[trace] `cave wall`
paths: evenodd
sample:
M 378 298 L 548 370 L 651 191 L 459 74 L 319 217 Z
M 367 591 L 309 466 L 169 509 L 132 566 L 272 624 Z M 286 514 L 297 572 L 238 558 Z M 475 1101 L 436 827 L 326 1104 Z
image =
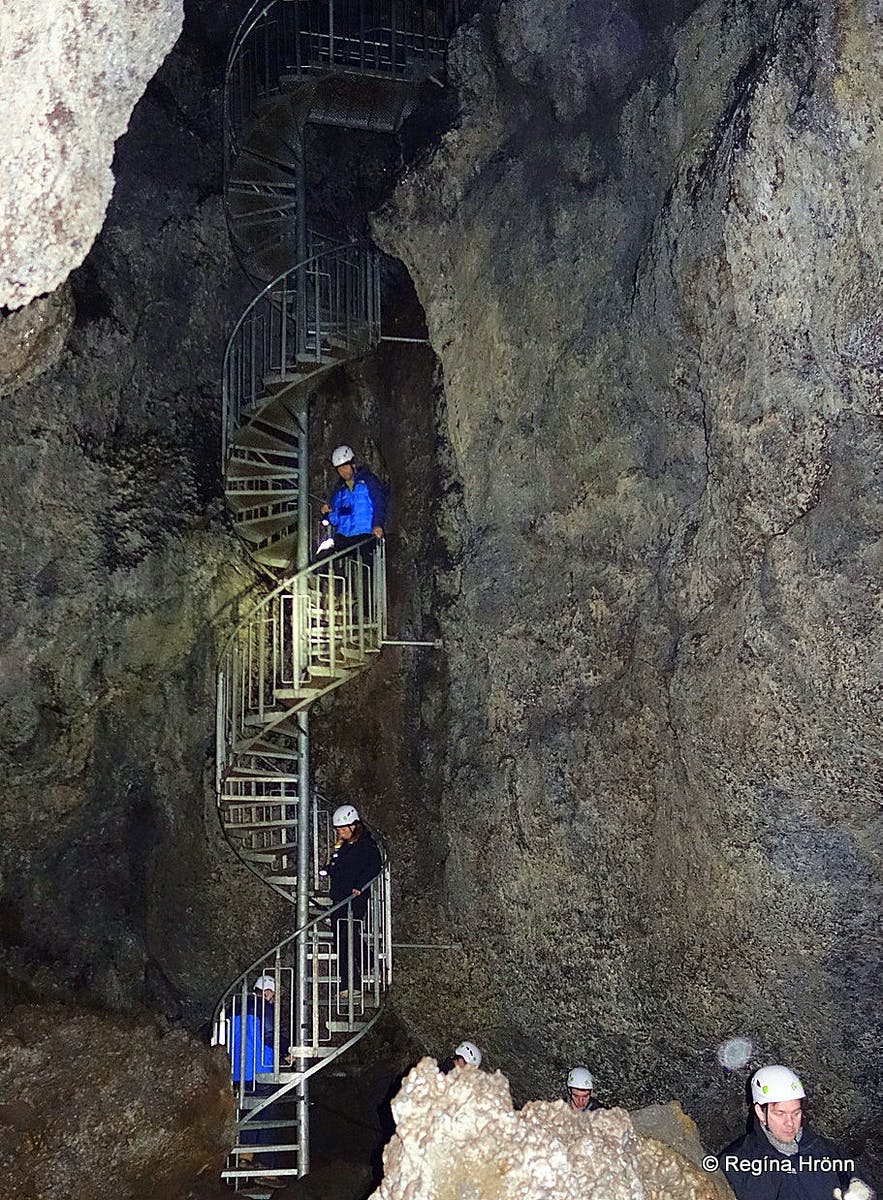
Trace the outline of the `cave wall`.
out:
M 394 1005 L 413 1042 L 441 1055 L 468 1032 L 512 1078 L 516 1099 L 556 1094 L 565 1067 L 590 1060 L 605 1098 L 633 1105 L 677 1094 L 713 1143 L 740 1126 L 743 1076 L 722 1073 L 714 1049 L 733 1032 L 753 1038 L 759 1059 L 786 1058 L 807 1074 L 825 1126 L 863 1136 L 874 1120 L 880 1069 L 875 681 L 871 675 L 880 391 L 879 238 L 879 47 L 870 7 L 850 2 L 508 3 L 480 11 L 451 51 L 461 111 L 436 153 L 411 171 L 375 229 L 413 274 L 434 349 L 391 346 L 329 383 L 314 414 L 314 448 L 351 440 L 394 485 L 390 534 L 393 634 L 444 640 L 444 650 L 387 651 L 374 670 L 318 707 L 312 724 L 316 779 L 332 799 L 355 798 L 389 837 L 395 861 L 397 941 L 439 947 L 400 952 Z M 190 5 L 183 38 L 138 106 L 114 164 L 117 185 L 102 235 L 67 289 L 3 322 L 0 743 L 4 780 L 0 858 L 0 999 L 74 995 L 122 1009 L 146 1005 L 198 1025 L 245 958 L 272 943 L 285 916 L 223 844 L 212 809 L 213 674 L 218 651 L 254 578 L 222 515 L 217 461 L 219 369 L 225 336 L 247 295 L 229 255 L 220 202 L 219 86 L 233 3 Z M 395 333 L 420 334 L 407 302 Z
M 424 725 L 415 753 L 433 821 L 401 820 L 399 858 L 436 862 L 397 911 L 408 937 L 458 943 L 458 950 L 399 962 L 398 1011 L 430 1045 L 468 1031 L 524 1097 L 555 1093 L 564 1068 L 587 1059 L 604 1095 L 631 1105 L 678 1095 L 714 1143 L 741 1127 L 745 1072 L 724 1073 L 714 1050 L 735 1032 L 754 1041 L 754 1062 L 788 1060 L 807 1076 L 823 1126 L 863 1137 L 880 1114 L 878 742 L 872 653 L 876 624 L 874 574 L 879 562 L 880 273 L 879 27 L 871 7 L 852 0 L 737 3 L 711 0 L 651 25 L 640 5 L 550 5 L 511 0 L 488 8 L 461 34 L 451 56 L 462 112 L 433 157 L 409 173 L 374 228 L 411 271 L 444 376 L 446 462 L 434 521 L 450 559 L 432 564 L 445 656 L 416 683 Z
M 220 648 L 255 581 L 247 559 L 223 516 L 219 478 L 219 380 L 225 337 L 248 293 L 228 248 L 221 201 L 220 79 L 232 27 L 223 6 L 192 6 L 183 38 L 139 103 L 114 159 L 115 189 L 103 230 L 85 262 L 61 291 L 1 320 L 5 370 L 0 378 L 0 542 L 4 567 L 0 584 L 0 748 L 4 788 L 0 808 L 0 1002 L 49 996 L 129 1010 L 146 1005 L 195 1026 L 206 1020 L 220 991 L 246 964 L 248 953 L 272 945 L 286 913 L 235 858 L 221 836 L 214 807 L 214 673 Z
M 183 0 L 7 0 L 0 14 L 0 64 L 6 97 L 0 166 L 0 304 L 16 308 L 59 287 L 86 256 L 102 226 L 115 181 L 110 167 L 115 141 L 126 130 L 133 107 L 181 32 Z

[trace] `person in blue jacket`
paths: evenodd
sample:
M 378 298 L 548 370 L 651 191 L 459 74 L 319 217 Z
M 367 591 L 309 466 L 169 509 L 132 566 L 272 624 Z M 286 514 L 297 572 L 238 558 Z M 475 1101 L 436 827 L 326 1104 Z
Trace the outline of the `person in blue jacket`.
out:
M 237 1011 L 232 1017 L 228 1050 L 231 1061 L 234 1092 L 238 1092 L 241 1085 L 245 1094 L 262 1098 L 272 1096 L 277 1085 L 258 1082 L 255 1077 L 260 1074 L 274 1071 L 273 1047 L 274 1031 L 274 1006 L 276 990 L 275 977 L 262 973 L 255 982 L 253 993 L 247 998 L 244 1012 Z M 283 1182 L 275 1176 L 266 1174 L 277 1167 L 276 1156 L 270 1152 L 261 1152 L 261 1146 L 272 1144 L 275 1140 L 273 1131 L 259 1128 L 251 1129 L 246 1122 L 240 1133 L 240 1144 L 256 1150 L 238 1154 L 238 1166 L 246 1169 L 253 1167 L 264 1185 L 270 1188 L 283 1187 Z M 275 1106 L 269 1105 L 260 1113 L 260 1120 L 267 1121 L 276 1117 Z
M 319 511 L 327 517 L 334 532 L 334 550 L 340 551 L 370 535 L 378 539 L 383 538 L 387 512 L 387 491 L 372 472 L 363 466 L 357 466 L 353 449 L 346 445 L 340 445 L 332 452 L 331 460 L 340 480 L 332 495 L 330 503 L 324 503 Z
M 253 1084 L 255 1075 L 273 1070 L 273 1017 L 275 994 L 275 979 L 271 976 L 263 973 L 256 981 L 253 994 L 247 997 L 244 1015 L 237 1011 L 231 1021 L 229 1052 L 231 1060 L 233 1081 L 238 1084 L 241 1078 L 246 1084 Z M 241 1040 L 244 1025 L 244 1057 L 241 1048 Z
M 857 1176 L 855 1156 L 816 1132 L 805 1122 L 803 1108 L 806 1094 L 802 1083 L 794 1072 L 781 1064 L 760 1068 L 751 1079 L 753 1119 L 751 1130 L 719 1153 L 718 1163 L 738 1200 L 871 1200 L 874 1192 Z

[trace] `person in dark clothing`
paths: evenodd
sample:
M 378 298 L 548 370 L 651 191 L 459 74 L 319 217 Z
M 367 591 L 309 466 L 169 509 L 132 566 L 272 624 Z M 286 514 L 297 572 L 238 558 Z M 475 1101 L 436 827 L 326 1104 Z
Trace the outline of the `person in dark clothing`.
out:
M 379 539 L 383 537 L 387 511 L 387 491 L 372 472 L 363 466 L 358 466 L 352 448 L 344 445 L 336 448 L 332 454 L 332 464 L 340 478 L 329 503 L 324 503 L 320 510 L 327 518 L 334 532 L 334 550 L 339 551 L 357 543 L 370 534 Z
M 333 916 L 341 988 L 338 999 L 348 1002 L 351 991 L 354 997 L 361 997 L 362 935 L 368 907 L 368 886 L 380 873 L 382 864 L 380 852 L 372 836 L 361 820 L 357 809 L 351 805 L 342 805 L 335 810 L 332 818 L 337 842 L 330 859 L 323 871 L 330 879 L 330 893 L 333 906 L 351 897 L 351 903 L 339 909 Z M 350 962 L 350 945 L 353 952 Z
M 786 1066 L 772 1065 L 759 1069 L 752 1078 L 753 1122 L 749 1132 L 726 1147 L 718 1156 L 719 1165 L 738 1200 L 833 1200 L 872 1200 L 874 1193 L 858 1176 L 854 1157 L 835 1143 L 813 1131 L 804 1120 L 803 1107 L 806 1092 L 799 1078 Z
M 578 1066 L 571 1069 L 566 1080 L 566 1100 L 571 1111 L 578 1113 L 586 1113 L 598 1110 L 604 1107 L 593 1095 L 594 1085 L 593 1078 L 589 1070 L 584 1066 Z

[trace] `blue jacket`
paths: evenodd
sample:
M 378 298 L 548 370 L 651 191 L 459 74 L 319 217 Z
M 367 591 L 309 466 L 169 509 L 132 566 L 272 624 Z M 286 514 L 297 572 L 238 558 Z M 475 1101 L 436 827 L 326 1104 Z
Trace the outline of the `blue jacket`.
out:
M 342 479 L 332 495 L 328 520 L 337 533 L 345 537 L 352 537 L 370 534 L 375 526 L 385 526 L 387 506 L 386 490 L 374 474 L 363 466 L 354 473 L 351 490 Z
M 244 1016 L 245 1042 L 244 1080 L 252 1083 L 255 1074 L 273 1071 L 273 1005 L 249 995 Z M 232 1018 L 228 1051 L 231 1060 L 233 1081 L 238 1082 L 240 1078 L 240 1033 L 243 1023 L 243 1015 L 237 1012 Z

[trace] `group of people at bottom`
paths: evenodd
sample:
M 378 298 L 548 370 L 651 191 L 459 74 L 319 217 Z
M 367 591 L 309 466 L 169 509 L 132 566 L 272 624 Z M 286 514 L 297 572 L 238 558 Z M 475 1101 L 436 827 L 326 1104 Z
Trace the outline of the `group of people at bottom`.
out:
M 712 1170 L 715 1163 L 725 1176 L 737 1200 L 874 1200 L 875 1193 L 859 1175 L 855 1156 L 815 1131 L 805 1120 L 806 1093 L 801 1080 L 790 1068 L 776 1064 L 758 1069 L 751 1078 L 750 1089 L 752 1100 L 749 1130 L 716 1155 L 706 1156 L 702 1164 Z M 576 1066 L 569 1070 L 562 1095 L 572 1113 L 588 1114 L 604 1107 L 594 1096 L 594 1079 L 587 1066 Z M 474 1042 L 464 1040 L 439 1067 L 444 1074 L 468 1064 L 480 1068 L 483 1056 Z
M 604 1107 L 594 1096 L 594 1083 L 592 1074 L 586 1066 L 575 1066 L 568 1072 L 561 1095 L 567 1102 L 569 1108 L 575 1113 L 588 1113 Z M 439 1070 L 445 1075 L 457 1068 L 469 1065 L 479 1068 L 483 1060 L 482 1052 L 474 1042 L 466 1040 L 460 1043 L 449 1057 L 439 1062 Z

